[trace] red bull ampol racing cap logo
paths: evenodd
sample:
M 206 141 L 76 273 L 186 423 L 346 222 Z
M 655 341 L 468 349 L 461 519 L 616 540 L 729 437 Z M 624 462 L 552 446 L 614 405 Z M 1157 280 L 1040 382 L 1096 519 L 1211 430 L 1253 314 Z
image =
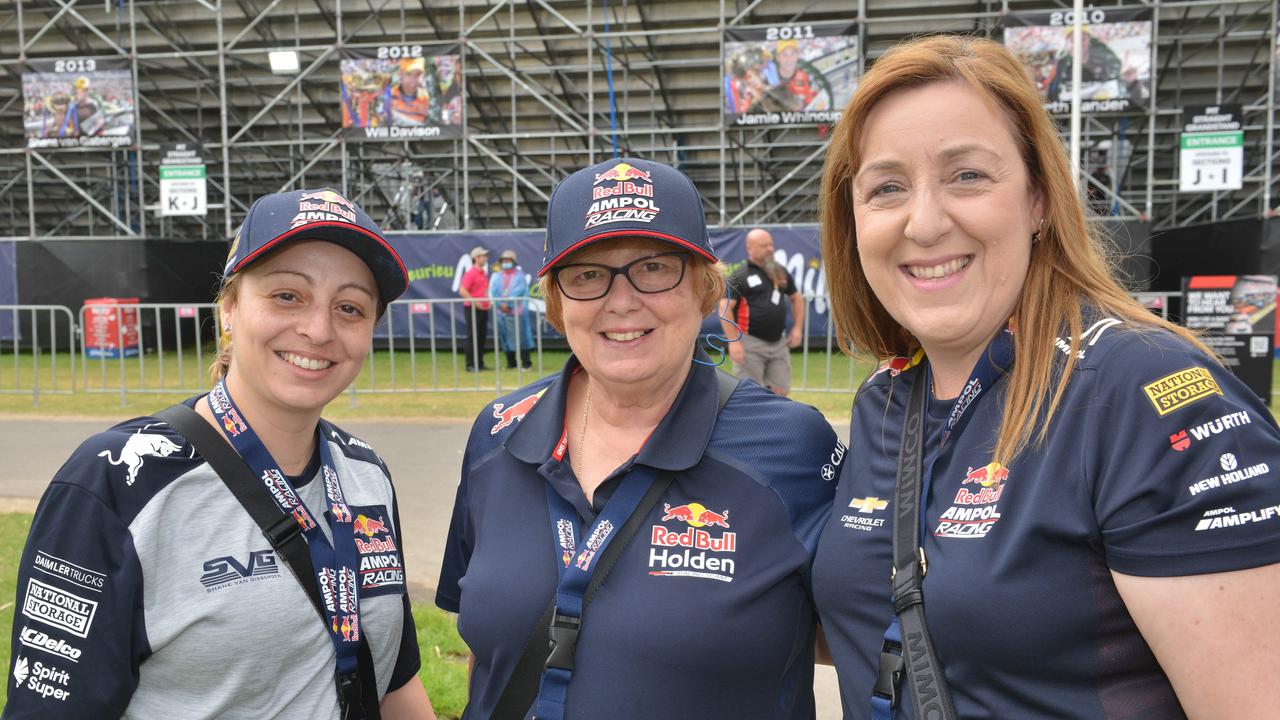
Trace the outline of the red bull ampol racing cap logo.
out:
M 690 179 L 674 168 L 660 163 L 632 158 L 609 160 L 573 173 L 558 185 L 552 195 L 548 208 L 548 224 L 541 275 L 570 254 L 594 242 L 611 238 L 646 237 L 669 243 L 698 254 L 713 262 L 716 258 L 709 239 L 701 197 Z
M 252 204 L 232 244 L 223 275 L 229 276 L 242 270 L 277 247 L 293 239 L 322 240 L 340 245 L 360 257 L 369 267 L 378 286 L 380 301 L 389 303 L 401 295 L 408 286 L 408 274 L 399 256 L 382 235 L 380 228 L 363 210 L 334 189 L 301 190 L 263 195 Z
M 294 216 L 291 223 L 292 227 L 298 227 L 312 222 L 327 221 L 355 223 L 357 219 L 356 206 L 334 190 L 321 190 L 313 192 L 303 192 L 298 202 L 298 211 Z

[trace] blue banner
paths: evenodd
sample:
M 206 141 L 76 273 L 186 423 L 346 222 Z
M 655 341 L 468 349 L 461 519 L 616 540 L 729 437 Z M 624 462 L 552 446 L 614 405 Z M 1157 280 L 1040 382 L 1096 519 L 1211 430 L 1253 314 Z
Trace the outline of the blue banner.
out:
M 489 250 L 492 265 L 504 250 L 515 250 L 518 265 L 528 274 L 535 298 L 532 307 L 540 315 L 543 306 L 538 300 L 537 270 L 542 263 L 544 231 L 458 232 L 446 234 L 392 234 L 388 239 L 404 261 L 411 282 L 403 300 L 433 301 L 459 298 L 458 289 L 463 274 L 472 267 L 470 252 L 475 246 Z M 466 324 L 461 303 L 422 303 L 397 305 L 379 327 L 378 338 L 394 334 L 398 341 L 408 337 L 409 317 L 413 320 L 413 336 L 418 340 L 466 337 Z M 773 235 L 776 260 L 788 270 L 800 291 L 808 296 L 825 295 L 825 277 L 820 257 L 817 227 L 766 227 Z M 711 230 L 712 245 L 723 264 L 732 272 L 745 262 L 745 237 L 750 228 Z M 828 323 L 826 297 L 820 297 L 810 303 L 809 327 L 811 336 L 825 336 Z M 718 328 L 718 324 L 712 316 L 703 327 Z M 555 332 L 540 322 L 544 335 Z
M 14 241 L 0 242 L 0 305 L 18 305 L 18 294 L 16 264 L 16 245 Z M 14 336 L 14 313 L 0 313 L 0 340 L 12 340 Z

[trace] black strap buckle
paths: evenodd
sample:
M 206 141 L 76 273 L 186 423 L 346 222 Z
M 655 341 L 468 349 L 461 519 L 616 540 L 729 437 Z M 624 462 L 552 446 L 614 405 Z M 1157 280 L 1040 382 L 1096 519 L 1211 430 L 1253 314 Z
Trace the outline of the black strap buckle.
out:
M 556 613 L 552 619 L 549 630 L 549 654 L 544 667 L 572 671 L 574 667 L 574 655 L 581 622 L 579 618 L 563 615 Z
M 345 674 L 335 672 L 335 685 L 343 718 L 363 718 L 362 703 L 362 688 L 358 672 L 353 672 Z
M 879 657 L 879 668 L 877 678 L 873 690 L 873 695 L 887 699 L 892 707 L 896 707 L 898 702 L 898 691 L 905 668 L 905 661 L 901 653 L 901 645 L 887 640 L 882 644 L 882 651 Z
M 264 535 L 274 548 L 280 548 L 301 532 L 301 527 L 295 517 L 291 515 L 284 515 L 263 530 Z

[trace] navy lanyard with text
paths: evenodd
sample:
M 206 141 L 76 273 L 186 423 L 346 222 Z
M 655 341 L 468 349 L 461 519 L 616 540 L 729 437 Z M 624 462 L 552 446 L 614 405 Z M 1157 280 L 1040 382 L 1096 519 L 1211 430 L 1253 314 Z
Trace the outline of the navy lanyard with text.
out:
M 920 450 L 925 439 L 924 418 L 931 372 L 926 362 L 914 375 L 903 428 L 902 446 L 905 454 L 908 445 L 915 444 L 916 452 L 912 458 L 901 457 L 895 484 L 895 497 L 911 462 L 921 471 L 919 496 L 914 499 L 918 507 L 918 531 L 915 551 L 909 553 L 910 560 L 898 569 L 897 527 L 895 531 L 893 601 L 895 612 L 883 637 L 878 676 L 871 698 L 872 720 L 893 720 L 896 716 L 906 664 L 903 655 L 902 625 L 899 619 L 904 612 L 914 612 L 931 655 L 933 650 L 923 626 L 922 594 L 920 586 L 927 568 L 923 547 L 928 526 L 926 509 L 934 467 L 945 451 L 949 439 L 960 432 L 971 418 L 976 403 L 1013 364 L 1013 342 L 1010 330 L 1002 330 L 987 347 L 950 411 L 943 431 L 942 448 L 926 468 L 920 467 Z M 940 672 L 935 681 L 935 700 L 948 695 Z M 913 700 L 917 718 L 931 715 L 919 707 L 920 693 L 913 693 Z M 940 664 L 913 661 L 913 673 L 917 667 L 924 672 Z M 913 648 L 913 654 L 920 654 L 921 648 Z M 906 437 L 913 432 L 917 437 Z M 951 710 L 948 698 L 945 704 Z
M 586 532 L 581 532 L 578 514 L 569 502 L 559 495 L 548 482 L 546 489 L 559 580 L 556 591 L 555 609 L 551 625 L 551 652 L 542 675 L 533 715 L 536 720 L 562 720 L 565 713 L 565 701 L 573 670 L 573 654 L 581 624 L 584 594 L 598 565 L 595 561 L 636 511 L 655 479 L 655 470 L 636 465 L 624 476 L 615 492 Z
M 328 508 L 325 513 L 333 539 L 332 546 L 319 528 L 312 514 L 256 434 L 249 426 L 228 393 L 223 381 L 219 381 L 207 396 L 208 404 L 229 442 L 256 476 L 263 482 L 280 509 L 297 521 L 305 537 L 324 603 L 328 632 L 337 654 L 337 670 L 340 675 L 348 675 L 357 671 L 360 642 L 358 579 L 359 560 L 356 549 L 353 517 L 346 503 L 328 444 L 322 437 L 318 438 Z

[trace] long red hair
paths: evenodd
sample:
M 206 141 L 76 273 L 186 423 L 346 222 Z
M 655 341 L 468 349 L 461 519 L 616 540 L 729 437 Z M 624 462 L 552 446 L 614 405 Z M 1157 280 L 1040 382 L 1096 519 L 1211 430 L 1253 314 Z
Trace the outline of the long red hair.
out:
M 870 287 L 859 260 L 851 183 L 861 164 L 859 138 L 872 108 L 892 91 L 939 82 L 964 82 L 989 99 L 1009 117 L 1031 182 L 1045 199 L 1045 219 L 1039 242 L 1033 244 L 1028 272 L 1016 306 L 1015 361 L 1008 380 L 1003 420 L 995 449 L 994 459 L 1008 463 L 1032 438 L 1038 419 L 1044 420 L 1036 440 L 1043 438 L 1072 376 L 1082 333 L 1082 305 L 1087 304 L 1132 326 L 1167 329 L 1212 354 L 1190 331 L 1158 318 L 1131 298 L 1113 276 L 1103 240 L 1091 233 L 1060 137 L 1023 65 L 1002 45 L 982 38 L 942 35 L 906 41 L 887 52 L 867 71 L 833 132 L 824 167 L 821 195 L 821 245 L 832 312 L 841 348 L 847 353 L 862 352 L 877 360 L 909 355 L 919 347 L 916 339 L 887 312 Z M 1070 336 L 1065 369 L 1055 375 L 1054 368 L 1063 358 L 1054 340 L 1064 333 Z

